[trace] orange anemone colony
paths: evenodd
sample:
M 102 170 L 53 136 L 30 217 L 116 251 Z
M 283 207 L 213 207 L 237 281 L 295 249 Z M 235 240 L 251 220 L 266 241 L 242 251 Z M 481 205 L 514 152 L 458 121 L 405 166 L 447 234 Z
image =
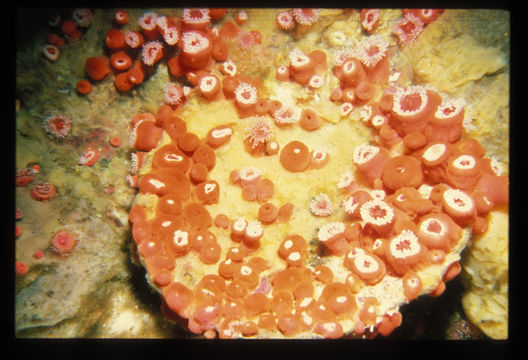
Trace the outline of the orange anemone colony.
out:
M 328 151 L 315 148 L 303 136 L 279 142 L 273 133 L 298 128 L 311 135 L 332 126 L 315 108 L 295 109 L 267 96 L 268 92 L 262 80 L 238 73 L 232 61 L 216 71 L 215 61 L 225 61 L 231 49 L 226 46 L 249 22 L 239 13 L 236 21 L 225 21 L 219 31 L 210 24 L 226 14 L 222 9 L 186 10 L 182 19 L 169 19 L 179 26 L 179 54 L 167 60 L 169 74 L 194 86 L 184 95 L 199 98 L 200 107 L 214 106 L 219 100 L 232 107 L 239 119 L 206 128 L 203 137 L 189 130 L 192 119 L 183 116 L 186 103 L 173 107 L 163 104 L 157 114 L 139 113 L 131 120 L 131 144 L 135 149 L 130 183 L 140 192 L 130 211 L 134 256 L 146 268 L 148 282 L 161 294 L 163 315 L 205 338 L 278 337 L 313 337 L 336 338 L 349 334 L 358 337 L 387 336 L 403 322 L 398 307 L 424 294 L 438 296 L 445 288 L 445 282 L 458 275 L 460 254 L 468 240 L 468 231 L 485 232 L 488 212 L 508 205 L 508 179 L 477 141 L 467 138 L 462 127 L 464 102 L 419 85 L 390 86 L 388 40 L 376 34 L 366 36 L 354 51 L 337 53 L 331 64 L 325 51 L 316 48 L 305 53 L 295 48 L 289 55 L 289 64 L 277 64 L 273 79 L 316 91 L 322 78 L 334 75 L 339 86 L 329 95 L 344 117 L 355 107 L 362 107 L 362 117 L 373 139 L 349 150 L 338 187 L 345 197 L 342 207 L 345 213 L 341 221 L 323 221 L 334 211 L 328 194 L 315 194 L 304 222 L 309 227 L 316 220 L 321 222 L 311 239 L 289 232 L 289 224 L 298 214 L 299 203 L 293 194 L 281 204 L 277 195 L 283 182 L 278 179 L 285 173 L 291 180 L 315 177 L 336 158 Z M 227 178 L 214 178 L 216 167 L 231 164 L 223 157 L 227 148 L 238 146 L 254 159 L 265 158 L 278 165 L 272 174 L 254 166 L 228 169 Z M 319 19 L 317 10 L 297 9 L 277 13 L 276 23 L 280 31 L 312 26 Z M 121 49 L 109 60 L 98 56 L 88 60 L 85 70 L 93 80 L 103 79 L 112 67 L 121 71 L 131 64 Z M 215 210 L 217 205 L 256 204 L 255 211 L 236 218 Z M 377 31 L 379 11 L 367 9 L 361 12 L 362 28 L 369 34 Z M 153 25 L 155 14 L 147 13 L 141 18 L 142 34 L 152 42 L 161 36 Z M 110 49 L 122 48 L 121 34 L 109 31 L 106 42 Z M 272 239 L 266 234 L 269 228 L 283 226 L 283 235 Z M 225 189 L 240 186 L 240 198 L 227 198 Z M 167 44 L 162 45 L 148 67 L 166 55 Z M 235 123 L 252 124 L 242 140 L 234 134 L 244 128 Z M 273 117 L 276 126 L 266 120 Z

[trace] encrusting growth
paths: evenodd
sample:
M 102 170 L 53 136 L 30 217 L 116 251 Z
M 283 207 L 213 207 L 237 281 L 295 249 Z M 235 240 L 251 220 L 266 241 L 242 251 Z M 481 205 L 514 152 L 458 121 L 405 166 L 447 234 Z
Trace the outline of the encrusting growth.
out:
M 485 233 L 489 211 L 508 204 L 508 178 L 477 141 L 468 139 L 463 129 L 465 101 L 451 98 L 427 85 L 398 86 L 391 75 L 389 40 L 378 33 L 385 11 L 377 9 L 361 9 L 361 38 L 354 46 L 339 49 L 329 56 L 322 49 L 294 48 L 284 55 L 285 63 L 271 66 L 271 81 L 283 89 L 294 87 L 315 97 L 327 96 L 341 123 L 362 126 L 373 135 L 369 142 L 353 142 L 351 149 L 337 149 L 333 142 L 317 141 L 334 130 L 326 109 L 298 98 L 276 95 L 264 80 L 247 74 L 246 66 L 231 49 L 237 45 L 246 54 L 266 43 L 260 32 L 246 28 L 255 20 L 251 11 L 187 8 L 177 18 L 146 12 L 138 20 L 140 29 L 107 33 L 110 56 L 87 59 L 85 70 L 92 81 L 101 81 L 115 70 L 123 73 L 116 85 L 120 91 L 144 81 L 165 58 L 170 79 L 163 90 L 163 104 L 157 112 L 136 114 L 130 123 L 131 169 L 128 180 L 139 193 L 129 214 L 134 252 L 146 269 L 149 282 L 161 295 L 164 316 L 207 338 L 294 337 L 337 338 L 349 333 L 359 337 L 387 336 L 403 322 L 398 307 L 426 293 L 440 295 L 448 282 L 460 272 L 459 256 L 470 232 Z M 315 9 L 293 9 L 276 12 L 277 34 L 301 37 L 320 28 L 318 21 L 327 15 Z M 391 31 L 402 47 L 409 46 L 440 11 L 407 10 Z M 310 199 L 300 203 L 293 193 L 284 193 L 284 181 L 314 178 L 338 169 L 329 187 L 313 187 Z M 231 106 L 234 111 L 230 119 L 196 131 L 197 120 L 187 114 L 189 103 L 209 108 Z M 72 124 L 64 117 L 54 122 L 46 121 L 46 131 L 57 140 L 67 137 Z M 56 189 L 39 183 L 37 200 L 52 199 Z M 97 161 L 97 149 L 90 149 L 83 164 L 91 166 Z M 243 150 L 236 162 L 224 157 L 238 146 Z M 306 235 L 295 232 L 300 223 L 307 229 Z M 131 50 L 137 51 L 140 59 L 131 59 Z M 231 16 L 218 27 L 215 20 Z M 73 250 L 72 241 L 62 244 Z

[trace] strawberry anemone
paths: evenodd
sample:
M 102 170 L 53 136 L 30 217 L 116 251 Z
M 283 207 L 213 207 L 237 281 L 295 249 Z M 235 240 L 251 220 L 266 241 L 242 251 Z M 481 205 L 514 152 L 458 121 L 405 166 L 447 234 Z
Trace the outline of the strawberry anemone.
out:
M 369 34 L 375 31 L 379 24 L 380 20 L 380 10 L 378 9 L 361 9 L 360 17 L 362 29 Z
M 407 13 L 401 20 L 396 23 L 393 29 L 393 33 L 398 39 L 400 46 L 407 47 L 411 45 L 417 38 L 422 32 L 424 28 L 424 24 L 420 18 L 412 13 Z
M 357 47 L 355 51 L 356 53 L 355 57 L 364 65 L 369 81 L 374 83 L 383 84 L 387 82 L 390 74 L 390 71 L 388 57 L 388 50 L 389 42 L 384 38 L 378 35 L 371 35 L 361 42 Z
M 353 154 L 353 160 L 359 172 L 366 180 L 371 186 L 376 179 L 381 178 L 385 164 L 390 158 L 389 152 L 385 148 L 367 144 L 363 144 L 355 147 Z
M 211 63 L 212 59 L 211 55 L 212 51 L 212 44 L 209 38 L 203 33 L 199 31 L 187 31 L 182 33 L 180 49 L 182 50 L 179 58 L 182 65 L 188 69 L 192 70 L 196 70 L 204 68 Z

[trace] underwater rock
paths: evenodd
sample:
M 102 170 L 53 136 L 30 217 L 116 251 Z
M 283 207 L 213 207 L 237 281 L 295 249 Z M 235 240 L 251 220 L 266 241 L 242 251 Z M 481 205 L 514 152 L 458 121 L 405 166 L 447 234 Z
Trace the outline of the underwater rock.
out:
M 467 252 L 462 265 L 470 280 L 470 286 L 462 299 L 464 310 L 469 319 L 475 324 L 487 335 L 495 339 L 508 339 L 508 333 L 508 239 L 508 233 L 504 231 L 508 226 L 508 217 L 506 213 L 501 211 L 492 211 L 490 215 L 488 231 L 484 235 L 475 236 Z

